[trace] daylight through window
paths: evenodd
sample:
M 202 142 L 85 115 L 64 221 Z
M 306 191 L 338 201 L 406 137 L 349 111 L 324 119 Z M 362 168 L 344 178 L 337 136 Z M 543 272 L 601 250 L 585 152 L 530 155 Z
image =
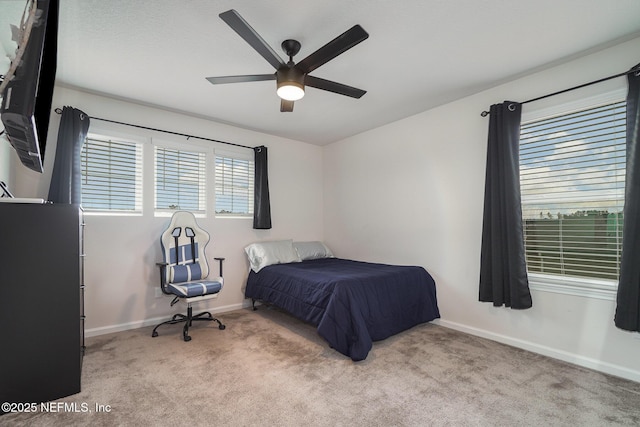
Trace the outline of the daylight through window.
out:
M 216 155 L 215 162 L 215 212 L 219 215 L 232 215 L 249 216 L 253 215 L 254 181 L 254 161 L 249 159 L 220 155 Z
M 526 258 L 529 273 L 536 273 L 604 279 L 617 281 L 621 251 L 625 181 L 625 102 L 618 102 L 551 118 L 529 122 L 521 125 L 520 158 L 520 172 Z
M 155 147 L 155 211 L 165 211 L 186 210 L 196 213 L 205 213 L 206 209 L 205 195 L 206 179 L 206 155 L 202 152 L 186 151 L 160 147 Z
M 140 143 L 113 140 L 106 138 L 88 136 L 84 142 L 81 155 L 82 193 L 82 205 L 85 211 L 128 213 L 142 213 L 142 147 Z

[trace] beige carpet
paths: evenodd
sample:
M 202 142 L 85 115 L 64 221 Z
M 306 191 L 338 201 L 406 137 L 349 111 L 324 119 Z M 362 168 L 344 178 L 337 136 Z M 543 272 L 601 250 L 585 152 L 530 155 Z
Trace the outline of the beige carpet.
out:
M 329 348 L 312 327 L 277 310 L 261 307 L 258 311 L 240 310 L 220 315 L 228 329 L 221 331 L 212 323 L 200 323 L 192 329 L 192 342 L 182 342 L 180 326 L 164 326 L 156 339 L 150 337 L 152 327 L 89 338 L 84 363 L 81 393 L 59 400 L 72 409 L 92 411 L 86 413 L 69 411 L 56 413 L 8 414 L 0 417 L 0 425 L 24 426 L 101 426 L 391 426 L 573 426 L 640 425 L 640 384 L 613 377 L 431 324 L 422 325 L 375 344 L 367 359 L 356 363 Z M 109 411 L 96 412 L 96 404 Z

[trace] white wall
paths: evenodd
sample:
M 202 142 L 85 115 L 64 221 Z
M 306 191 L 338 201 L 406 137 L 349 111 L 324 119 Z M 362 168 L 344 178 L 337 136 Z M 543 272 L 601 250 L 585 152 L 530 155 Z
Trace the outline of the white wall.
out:
M 252 241 L 282 238 L 324 239 L 338 256 L 381 262 L 424 265 L 437 281 L 441 324 L 640 381 L 640 340 L 613 327 L 614 302 L 533 290 L 534 308 L 520 312 L 477 302 L 487 125 L 489 120 L 478 113 L 503 99 L 524 100 L 626 70 L 640 61 L 640 38 L 618 46 L 347 139 L 323 148 L 59 87 L 54 94 L 54 106 L 72 105 L 96 116 L 244 144 L 268 146 L 274 229 L 266 231 L 251 230 L 251 221 L 208 218 L 201 221 L 215 239 L 207 252 L 212 256 L 226 256 L 225 289 L 213 306 L 215 312 L 238 308 L 244 303 L 243 288 L 248 268 L 242 248 Z M 158 236 L 169 219 L 155 218 L 148 208 L 142 217 L 86 217 L 86 306 L 88 335 L 150 324 L 172 313 L 166 298 L 154 297 L 158 276 L 154 264 L 159 258 Z M 59 118 L 53 114 L 43 176 L 16 165 L 10 182 L 17 197 L 46 197 Z M 618 79 L 567 95 L 526 105 L 524 109 L 546 107 L 578 96 L 625 87 L 624 81 Z M 118 130 L 138 135 L 167 138 L 122 126 Z
M 324 151 L 324 175 L 325 241 L 338 256 L 371 261 L 423 265 L 436 279 L 442 325 L 452 327 L 593 368 L 640 381 L 640 340 L 633 334 L 616 329 L 613 322 L 616 301 L 595 299 L 533 290 L 533 309 L 518 311 L 478 302 L 478 290 L 488 118 L 481 118 L 480 112 L 505 99 L 522 101 L 624 71 L 640 62 L 640 38 L 518 80 L 327 146 Z M 565 95 L 525 105 L 523 111 L 542 108 L 576 98 L 626 87 L 626 80 L 620 78 Z
M 56 87 L 53 107 L 73 106 L 92 116 L 131 123 L 250 146 L 264 145 L 268 147 L 270 192 L 273 226 L 272 230 L 252 230 L 252 219 L 215 219 L 211 213 L 198 222 L 213 235 L 207 250 L 208 257 L 219 256 L 226 257 L 224 268 L 225 286 L 218 299 L 209 305 L 217 312 L 239 308 L 246 303 L 243 289 L 248 271 L 244 247 L 253 241 L 286 238 L 301 240 L 322 240 L 322 152 L 320 147 L 240 129 L 174 113 L 127 103 L 60 87 Z M 87 331 L 89 335 L 156 323 L 174 313 L 176 308 L 169 308 L 170 297 L 154 297 L 160 276 L 154 263 L 160 260 L 159 236 L 169 222 L 169 218 L 155 218 L 152 211 L 152 199 L 146 198 L 144 216 L 134 217 L 85 215 L 86 230 L 85 251 L 87 255 L 85 265 Z M 46 197 L 54 158 L 53 152 L 60 116 L 53 113 L 45 162 L 45 174 L 34 174 L 26 168 L 17 168 L 14 183 L 17 197 Z M 229 151 L 228 146 L 177 137 L 119 125 L 111 125 L 92 120 L 90 131 L 107 128 L 124 135 L 158 138 L 184 144 L 212 144 Z M 150 167 L 144 173 L 144 187 L 153 189 L 153 175 Z M 207 194 L 209 202 L 214 199 L 211 186 Z

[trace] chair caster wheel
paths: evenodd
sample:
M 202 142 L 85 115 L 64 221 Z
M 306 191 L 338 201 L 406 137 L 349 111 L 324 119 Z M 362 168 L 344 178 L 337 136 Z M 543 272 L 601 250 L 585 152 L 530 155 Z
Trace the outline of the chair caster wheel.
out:
M 157 337 L 158 335 L 157 331 L 153 331 L 152 336 L 153 337 Z
M 220 330 L 224 330 L 226 327 L 225 325 L 221 324 L 220 323 L 219 328 Z

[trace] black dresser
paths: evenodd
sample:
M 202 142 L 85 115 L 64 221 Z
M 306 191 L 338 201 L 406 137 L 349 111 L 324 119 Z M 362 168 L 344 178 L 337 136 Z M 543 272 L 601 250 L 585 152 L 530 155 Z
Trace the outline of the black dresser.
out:
M 80 392 L 82 361 L 84 350 L 84 258 L 83 242 L 84 226 L 82 209 L 77 205 L 14 203 L 0 203 L 0 402 L 38 403 L 68 396 Z

